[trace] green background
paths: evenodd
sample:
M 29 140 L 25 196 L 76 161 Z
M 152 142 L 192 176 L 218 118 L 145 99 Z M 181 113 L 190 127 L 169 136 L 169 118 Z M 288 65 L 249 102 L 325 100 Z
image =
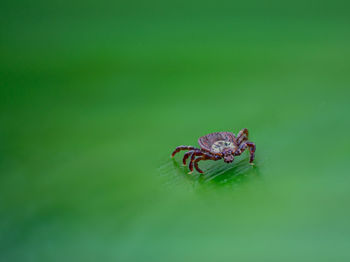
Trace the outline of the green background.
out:
M 0 10 L 0 261 L 293 261 L 350 261 L 350 219 L 349 129 L 350 39 L 348 6 L 345 1 L 319 2 L 291 1 L 210 2 L 182 1 L 172 2 L 96 1 L 2 1 Z M 250 132 L 250 140 L 257 144 L 255 168 L 248 165 L 248 152 L 227 166 L 223 161 L 200 163 L 206 175 L 187 175 L 188 169 L 181 166 L 181 154 L 171 161 L 170 154 L 177 145 L 197 145 L 197 138 L 210 132 L 229 131 L 236 133 L 245 126 Z

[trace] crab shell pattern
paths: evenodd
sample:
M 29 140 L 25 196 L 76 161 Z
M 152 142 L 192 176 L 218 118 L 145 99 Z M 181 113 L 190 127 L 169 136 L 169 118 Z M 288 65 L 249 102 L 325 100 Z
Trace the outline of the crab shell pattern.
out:
M 198 139 L 198 143 L 200 146 L 202 150 L 209 152 L 216 155 L 220 155 L 223 152 L 227 150 L 231 150 L 233 153 L 238 148 L 236 144 L 236 139 L 233 133 L 227 132 L 215 132 L 217 133 L 212 133 L 201 137 Z
M 178 146 L 173 152 L 171 156 L 174 157 L 176 153 L 182 150 L 190 150 L 184 154 L 183 160 L 183 164 L 186 165 L 186 161 L 190 156 L 190 160 L 189 169 L 192 174 L 194 166 L 198 172 L 203 173 L 203 172 L 198 166 L 198 162 L 202 160 L 219 160 L 223 158 L 225 163 L 229 163 L 233 162 L 235 156 L 241 155 L 248 146 L 250 153 L 250 163 L 252 164 L 256 147 L 253 142 L 248 141 L 248 131 L 245 127 L 237 134 L 237 138 L 232 132 L 217 132 L 206 135 L 199 138 L 198 141 L 200 148 L 198 148 L 191 146 Z

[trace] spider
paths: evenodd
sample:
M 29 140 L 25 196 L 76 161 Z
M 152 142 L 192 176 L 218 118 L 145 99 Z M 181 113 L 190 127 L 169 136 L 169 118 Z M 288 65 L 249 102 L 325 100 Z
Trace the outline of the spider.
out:
M 186 165 L 186 160 L 191 156 L 189 166 L 190 171 L 189 174 L 193 173 L 193 165 L 199 173 L 204 173 L 198 166 L 198 162 L 202 160 L 212 160 L 216 161 L 223 158 L 225 163 L 230 163 L 234 161 L 234 156 L 240 156 L 248 146 L 250 153 L 250 162 L 253 166 L 254 155 L 256 147 L 253 142 L 248 141 L 248 131 L 245 127 L 237 134 L 237 138 L 232 132 L 217 132 L 213 133 L 203 136 L 198 139 L 198 144 L 200 145 L 200 149 L 192 146 L 186 146 L 184 145 L 176 147 L 171 156 L 174 157 L 176 153 L 180 152 L 182 150 L 190 150 L 184 154 L 183 161 L 183 165 Z

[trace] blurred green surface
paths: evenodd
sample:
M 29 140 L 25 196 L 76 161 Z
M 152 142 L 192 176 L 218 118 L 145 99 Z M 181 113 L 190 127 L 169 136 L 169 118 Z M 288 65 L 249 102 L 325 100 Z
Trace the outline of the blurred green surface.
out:
M 208 3 L 191 1 L 165 2 L 6 1 L 1 3 L 0 16 L 0 261 L 292 261 L 350 261 L 350 175 L 348 171 L 349 129 L 350 39 L 348 5 L 346 1 L 320 2 L 261 2 L 237 3 L 226 1 Z M 173 161 L 168 157 L 175 147 L 182 144 L 197 145 L 197 138 L 210 132 L 223 131 L 237 132 L 244 127 L 249 128 L 251 140 L 257 144 L 255 168 L 248 166 L 247 153 L 229 166 L 221 161 L 201 163 L 207 174 L 189 176 L 187 168 L 181 166 L 181 154 Z

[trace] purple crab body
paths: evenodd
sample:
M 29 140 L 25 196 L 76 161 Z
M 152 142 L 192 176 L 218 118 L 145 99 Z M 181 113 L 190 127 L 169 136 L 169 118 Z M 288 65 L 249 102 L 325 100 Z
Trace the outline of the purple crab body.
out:
M 175 149 L 172 154 L 172 158 L 177 153 L 182 150 L 190 150 L 186 152 L 183 158 L 183 164 L 186 165 L 186 161 L 190 156 L 190 161 L 189 168 L 191 174 L 193 171 L 193 165 L 199 173 L 204 173 L 198 166 L 198 162 L 202 160 L 213 160 L 215 161 L 223 158 L 226 163 L 230 163 L 234 161 L 234 157 L 242 154 L 247 147 L 249 148 L 250 152 L 250 163 L 252 163 L 254 159 L 254 155 L 256 147 L 254 143 L 248 141 L 248 130 L 245 128 L 240 131 L 237 135 L 237 138 L 232 132 L 219 132 L 213 133 L 203 136 L 198 139 L 198 143 L 201 149 L 190 146 L 180 146 Z

